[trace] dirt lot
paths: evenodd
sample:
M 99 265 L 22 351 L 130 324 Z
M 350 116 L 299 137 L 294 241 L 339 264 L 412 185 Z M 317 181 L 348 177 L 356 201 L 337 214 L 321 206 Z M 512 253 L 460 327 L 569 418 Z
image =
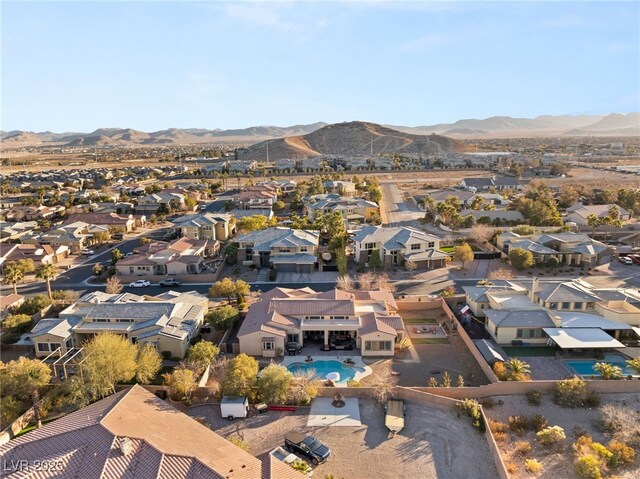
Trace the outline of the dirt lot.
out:
M 528 404 L 524 396 L 502 396 L 492 398 L 497 402 L 501 400 L 505 403 L 485 410 L 489 417 L 500 422 L 508 423 L 509 416 L 541 414 L 547 419 L 549 426 L 558 425 L 565 429 L 566 439 L 556 447 L 544 447 L 536 443 L 534 431 L 526 431 L 520 436 L 510 431 L 507 440 L 498 442 L 505 461 L 510 461 L 517 470 L 511 477 L 515 479 L 531 477 L 523 468 L 525 458 L 534 458 L 542 463 L 543 471 L 539 477 L 560 479 L 577 477 L 573 467 L 574 458 L 571 445 L 575 440 L 579 429 L 582 434 L 586 432 L 596 441 L 606 444 L 612 439 L 602 432 L 599 426 L 602 415 L 600 408 L 588 408 L 572 409 L 556 406 L 549 396 L 543 396 L 541 405 L 536 407 Z M 630 412 L 629 420 L 634 422 L 633 413 L 640 410 L 640 396 L 636 394 L 613 394 L 601 396 L 602 402 L 601 406 L 608 403 L 620 405 L 627 404 Z M 617 479 L 628 479 L 640 477 L 640 461 L 636 460 L 635 465 L 629 468 L 616 469 L 614 474 Z M 518 441 L 528 441 L 532 446 L 532 451 L 524 458 L 514 454 L 514 444 Z
M 195 418 L 203 420 L 222 436 L 240 436 L 248 443 L 252 454 L 262 456 L 277 446 L 283 444 L 285 435 L 292 431 L 301 431 L 313 434 L 332 449 L 332 456 L 328 462 L 317 467 L 313 476 L 320 479 L 328 474 L 349 479 L 388 479 L 411 478 L 481 479 L 498 477 L 483 435 L 474 430 L 466 417 L 457 418 L 454 412 L 408 403 L 406 428 L 394 438 L 388 438 L 388 432 L 384 425 L 383 408 L 370 399 L 360 399 L 360 410 L 362 425 L 358 427 L 332 427 L 310 428 L 306 426 L 309 408 L 302 408 L 296 413 L 269 412 L 261 416 L 231 423 L 219 417 L 219 406 L 202 406 L 190 409 L 187 413 Z

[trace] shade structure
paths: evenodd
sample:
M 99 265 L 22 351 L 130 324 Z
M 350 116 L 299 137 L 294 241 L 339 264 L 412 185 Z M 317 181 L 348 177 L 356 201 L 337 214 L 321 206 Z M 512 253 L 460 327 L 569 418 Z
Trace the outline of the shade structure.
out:
M 543 330 L 556 345 L 563 349 L 592 349 L 615 348 L 624 348 L 625 346 L 600 328 L 543 328 Z

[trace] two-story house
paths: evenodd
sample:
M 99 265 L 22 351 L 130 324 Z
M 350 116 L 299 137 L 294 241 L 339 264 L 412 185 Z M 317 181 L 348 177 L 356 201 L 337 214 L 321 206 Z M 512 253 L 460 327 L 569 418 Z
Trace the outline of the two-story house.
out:
M 354 183 L 350 181 L 334 180 L 330 180 L 323 183 L 326 193 L 339 195 L 345 197 L 352 197 L 356 196 L 357 192 L 356 188 Z
M 63 354 L 72 348 L 80 348 L 85 341 L 102 332 L 111 332 L 124 335 L 134 343 L 144 344 L 149 343 L 154 345 L 160 352 L 167 351 L 174 357 L 184 357 L 191 341 L 198 334 L 208 307 L 208 299 L 196 292 L 177 293 L 172 291 L 155 297 L 139 296 L 127 293 L 111 294 L 99 292 L 89 293 L 60 313 L 58 318 L 45 318 L 38 322 L 31 332 L 35 350 L 36 357 L 45 357 L 60 348 Z
M 279 271 L 310 273 L 314 271 L 318 261 L 317 252 L 319 241 L 319 231 L 299 230 L 288 228 L 276 227 L 252 232 L 236 238 L 239 246 L 237 254 L 238 262 L 244 264 L 252 264 L 260 268 L 272 267 Z
M 358 349 L 362 356 L 394 356 L 395 345 L 403 338 L 404 324 L 397 312 L 398 308 L 391 292 L 383 291 L 363 291 L 347 292 L 335 289 L 325 292 L 316 292 L 309 288 L 295 289 L 275 288 L 263 294 L 258 302 L 252 304 L 238 332 L 240 352 L 255 356 L 272 357 L 283 353 L 287 344 L 309 347 L 315 345 L 322 349 L 331 349 L 339 342 L 343 344 L 350 343 L 353 349 Z
M 278 186 L 264 184 L 246 187 L 232 197 L 237 209 L 272 209 L 273 205 L 278 201 Z
M 364 223 L 366 221 L 379 214 L 378 205 L 374 202 L 361 198 L 347 197 L 336 194 L 321 194 L 304 198 L 304 211 L 309 220 L 313 221 L 316 216 L 319 212 L 328 214 L 335 212 L 340 213 L 346 222 L 352 222 L 356 221 Z
M 197 240 L 182 237 L 169 243 L 159 241 L 145 244 L 136 249 L 136 254 L 120 259 L 115 266 L 117 274 L 125 276 L 182 275 L 207 273 L 208 269 L 205 265 L 205 259 L 216 255 L 220 248 L 220 243 L 215 240 Z
M 176 220 L 174 229 L 178 232 L 179 236 L 194 239 L 203 239 L 225 241 L 235 234 L 236 230 L 236 224 L 235 219 L 231 214 L 215 213 L 204 213 L 202 214 L 184 216 Z
M 395 265 L 401 265 L 408 261 L 414 263 L 417 268 L 439 268 L 445 266 L 448 255 L 439 250 L 440 238 L 411 227 L 393 227 L 363 226 L 360 230 L 356 231 L 353 237 L 355 248 L 355 260 L 361 264 L 369 263 L 372 252 L 380 254 L 382 266 L 389 269 Z

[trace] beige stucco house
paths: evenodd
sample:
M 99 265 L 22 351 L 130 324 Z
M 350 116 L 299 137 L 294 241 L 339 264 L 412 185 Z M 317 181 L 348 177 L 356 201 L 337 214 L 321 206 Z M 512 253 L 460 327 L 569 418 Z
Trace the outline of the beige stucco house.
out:
M 240 352 L 256 356 L 273 357 L 284 352 L 288 344 L 302 346 L 307 354 L 312 354 L 314 349 L 333 349 L 349 347 L 359 351 L 362 356 L 394 356 L 395 345 L 403 338 L 404 324 L 397 312 L 397 306 L 392 294 L 386 291 L 364 291 L 346 292 L 336 289 L 319 293 L 309 288 L 296 289 L 276 288 L 260 296 L 260 300 L 252 305 L 238 332 Z

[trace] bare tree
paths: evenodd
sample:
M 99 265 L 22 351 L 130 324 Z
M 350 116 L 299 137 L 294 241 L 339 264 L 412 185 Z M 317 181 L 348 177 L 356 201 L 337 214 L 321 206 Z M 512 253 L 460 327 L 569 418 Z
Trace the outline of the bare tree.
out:
M 492 238 L 495 233 L 495 229 L 483 224 L 478 224 L 473 226 L 470 233 L 473 240 L 479 243 L 484 243 L 488 241 Z
M 371 290 L 375 281 L 375 274 L 370 272 L 366 272 L 359 275 L 357 279 L 358 284 L 360 290 Z
M 337 278 L 337 288 L 344 291 L 350 291 L 354 290 L 354 283 L 350 276 L 346 275 L 343 275 Z
M 451 235 L 447 235 L 441 240 L 442 245 L 447 246 L 454 244 L 455 240 L 455 237 Z
M 106 293 L 111 294 L 117 294 L 121 292 L 123 288 L 122 284 L 118 277 L 116 276 L 112 276 L 107 279 L 106 286 Z
M 395 292 L 396 288 L 395 284 L 391 283 L 388 275 L 384 273 L 380 273 L 375 276 L 374 281 L 374 286 L 379 289 L 385 290 L 391 292 Z
M 488 279 L 503 279 L 501 280 L 511 279 L 515 276 L 512 270 L 508 268 L 504 267 L 503 267 L 496 270 L 492 271 L 488 274 Z
M 374 397 L 378 403 L 384 404 L 392 395 L 397 384 L 397 377 L 393 375 L 390 364 L 386 365 L 379 365 L 374 371 L 372 378 L 372 385 Z

